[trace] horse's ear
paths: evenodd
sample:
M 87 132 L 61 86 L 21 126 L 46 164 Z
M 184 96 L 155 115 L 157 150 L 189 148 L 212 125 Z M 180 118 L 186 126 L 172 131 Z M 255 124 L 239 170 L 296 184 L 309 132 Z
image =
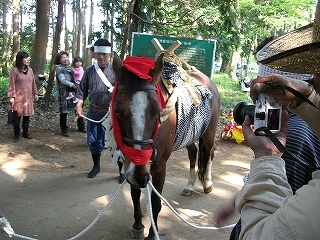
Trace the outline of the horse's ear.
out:
M 152 72 L 153 78 L 153 83 L 155 83 L 159 81 L 163 70 L 163 58 L 164 54 L 163 53 L 156 59 L 155 66 L 155 67 Z
M 115 53 L 114 52 L 114 57 L 112 65 L 113 65 L 113 69 L 115 73 L 120 73 L 122 68 L 122 64 L 123 65 L 121 60 L 119 56 Z

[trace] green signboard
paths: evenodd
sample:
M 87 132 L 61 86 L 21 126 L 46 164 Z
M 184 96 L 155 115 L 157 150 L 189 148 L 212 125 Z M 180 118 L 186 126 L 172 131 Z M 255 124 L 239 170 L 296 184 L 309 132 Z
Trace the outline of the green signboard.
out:
M 208 41 L 204 40 L 189 39 L 185 38 L 167 37 L 153 35 L 141 33 L 133 32 L 132 35 L 132 39 L 131 56 L 138 56 L 147 57 L 155 59 L 156 54 L 157 50 L 153 44 L 152 41 L 153 38 L 157 39 L 161 46 L 165 49 L 169 48 L 172 44 L 178 40 L 182 44 L 174 52 L 179 58 L 185 61 L 189 64 L 196 67 L 199 70 L 211 78 L 212 78 L 214 63 L 216 47 L 216 41 L 212 40 Z

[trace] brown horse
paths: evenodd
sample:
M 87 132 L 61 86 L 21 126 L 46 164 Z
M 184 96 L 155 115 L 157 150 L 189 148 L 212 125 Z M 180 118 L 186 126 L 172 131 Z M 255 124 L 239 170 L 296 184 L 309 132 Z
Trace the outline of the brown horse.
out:
M 163 100 L 166 101 L 169 97 L 169 93 L 160 79 L 164 65 L 163 54 L 156 61 L 143 59 L 140 63 L 138 58 L 134 59 L 134 63 L 126 64 L 126 59 L 123 63 L 117 55 L 114 59 L 113 66 L 117 83 L 113 95 L 111 112 L 113 121 L 114 131 L 116 141 L 119 147 L 123 152 L 126 159 L 124 165 L 124 169 L 127 181 L 131 184 L 131 192 L 134 208 L 134 215 L 135 221 L 132 227 L 132 238 L 141 238 L 143 235 L 144 226 L 142 223 L 142 214 L 140 204 L 141 188 L 146 187 L 150 178 L 149 173 L 152 177 L 152 182 L 157 191 L 161 194 L 165 180 L 166 170 L 166 163 L 172 152 L 175 139 L 178 114 L 177 113 L 177 103 L 175 110 L 170 112 L 165 120 L 160 124 L 160 115 L 163 105 Z M 199 71 L 190 71 L 190 76 L 197 80 L 206 87 L 211 96 L 207 101 L 209 117 L 206 121 L 207 126 L 202 135 L 197 139 L 187 146 L 182 146 L 187 148 L 190 161 L 190 174 L 188 183 L 183 192 L 186 195 L 190 195 L 193 190 L 193 186 L 196 180 L 195 166 L 198 153 L 198 176 L 202 183 L 205 194 L 211 192 L 213 188 L 211 178 L 211 172 L 212 160 L 214 156 L 215 144 L 214 140 L 220 114 L 220 99 L 218 91 L 214 83 L 209 78 Z M 153 192 L 151 196 L 153 216 L 157 228 L 157 218 L 161 208 L 161 201 Z M 154 239 L 154 233 L 152 227 L 150 227 L 148 236 L 144 239 Z M 194 142 L 199 140 L 198 148 L 199 152 Z

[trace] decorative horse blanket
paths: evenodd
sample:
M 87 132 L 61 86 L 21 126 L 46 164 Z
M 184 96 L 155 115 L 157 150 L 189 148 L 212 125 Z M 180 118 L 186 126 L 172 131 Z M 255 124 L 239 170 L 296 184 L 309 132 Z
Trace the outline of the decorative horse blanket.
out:
M 201 135 L 205 132 L 208 127 L 210 119 L 210 105 L 209 101 L 213 96 L 211 92 L 203 85 L 195 79 L 191 79 L 196 88 L 199 92 L 201 97 L 201 101 L 199 105 L 195 106 L 192 100 L 187 86 L 186 85 L 187 83 L 182 80 L 180 76 L 180 71 L 177 66 L 177 65 L 171 62 L 164 61 L 163 77 L 168 80 L 170 80 L 175 87 L 174 91 L 176 91 L 177 95 L 177 124 L 175 138 L 173 147 L 173 151 L 183 148 L 191 144 L 200 138 Z

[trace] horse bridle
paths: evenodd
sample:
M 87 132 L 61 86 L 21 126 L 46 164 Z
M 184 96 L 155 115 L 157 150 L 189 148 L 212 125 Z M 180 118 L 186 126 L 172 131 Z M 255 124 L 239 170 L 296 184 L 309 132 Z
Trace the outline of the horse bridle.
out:
M 152 84 L 147 84 L 149 85 L 139 86 L 140 87 L 134 86 L 120 85 L 118 86 L 118 90 L 123 90 L 140 91 L 157 91 L 157 88 Z M 122 137 L 123 142 L 132 144 L 141 145 L 146 145 L 155 143 L 156 139 L 156 137 L 155 135 L 153 139 L 138 140 L 126 137 Z

